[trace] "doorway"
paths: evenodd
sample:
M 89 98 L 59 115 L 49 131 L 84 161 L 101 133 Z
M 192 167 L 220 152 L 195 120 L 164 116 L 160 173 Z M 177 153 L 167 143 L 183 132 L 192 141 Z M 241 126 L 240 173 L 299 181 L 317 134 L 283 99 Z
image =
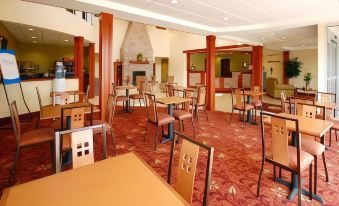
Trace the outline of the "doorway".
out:
M 155 66 L 154 64 L 155 75 L 156 81 L 161 83 L 165 83 L 167 82 L 168 74 L 168 65 L 169 59 L 166 57 L 155 57 Z

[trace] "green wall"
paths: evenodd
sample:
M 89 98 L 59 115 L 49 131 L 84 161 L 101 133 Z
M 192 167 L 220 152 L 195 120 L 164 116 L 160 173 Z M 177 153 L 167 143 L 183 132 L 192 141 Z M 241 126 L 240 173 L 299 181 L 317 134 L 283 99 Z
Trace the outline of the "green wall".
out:
M 190 64 L 195 66 L 195 70 L 193 71 L 204 71 L 205 69 L 205 63 L 206 53 L 199 53 L 195 54 L 190 54 Z
M 16 38 L 10 33 L 4 25 L 0 23 L 0 36 L 1 36 L 5 37 L 8 41 L 8 43 L 7 48 L 10 50 L 14 50 L 17 54 L 18 50 L 18 42 Z

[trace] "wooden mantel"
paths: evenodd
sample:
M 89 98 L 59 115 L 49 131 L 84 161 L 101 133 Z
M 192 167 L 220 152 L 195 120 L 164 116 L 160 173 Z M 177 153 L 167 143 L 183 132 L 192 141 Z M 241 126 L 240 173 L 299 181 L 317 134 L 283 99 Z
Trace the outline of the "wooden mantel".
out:
M 149 63 L 148 59 L 147 61 L 138 61 L 132 60 L 128 62 L 131 64 L 149 64 Z

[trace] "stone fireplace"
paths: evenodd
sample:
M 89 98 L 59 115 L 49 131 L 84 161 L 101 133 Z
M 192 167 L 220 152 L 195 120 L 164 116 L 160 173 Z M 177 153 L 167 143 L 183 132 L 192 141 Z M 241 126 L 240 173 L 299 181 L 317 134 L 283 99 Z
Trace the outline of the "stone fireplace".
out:
M 121 56 L 123 72 L 123 78 L 126 85 L 126 80 L 130 80 L 129 83 L 131 84 L 135 84 L 136 76 L 146 76 L 149 80 L 153 74 L 153 60 L 154 60 L 152 47 L 146 26 L 147 25 L 135 22 L 129 22 L 129 23 L 122 45 L 120 50 L 121 52 Z M 137 55 L 141 53 L 144 59 L 137 61 Z

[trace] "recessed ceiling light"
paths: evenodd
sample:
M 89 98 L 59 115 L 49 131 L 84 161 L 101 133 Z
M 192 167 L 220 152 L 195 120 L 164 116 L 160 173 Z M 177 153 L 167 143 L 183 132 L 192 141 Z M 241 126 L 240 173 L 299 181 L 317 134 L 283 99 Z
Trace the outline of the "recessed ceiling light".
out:
M 63 41 L 67 42 L 70 40 L 66 39 Z
M 226 18 L 222 18 L 225 20 L 229 20 L 229 18 L 225 17 Z
M 170 2 L 173 4 L 176 4 L 180 1 L 176 0 L 171 0 Z
M 35 29 L 31 28 L 28 28 L 29 31 L 33 31 Z
M 244 43 L 236 43 L 236 45 L 242 45 Z
M 34 36 L 30 37 L 33 39 L 36 39 L 36 37 Z
M 271 32 L 270 35 L 275 35 L 275 33 Z
M 33 43 L 37 43 L 37 41 L 33 41 Z

